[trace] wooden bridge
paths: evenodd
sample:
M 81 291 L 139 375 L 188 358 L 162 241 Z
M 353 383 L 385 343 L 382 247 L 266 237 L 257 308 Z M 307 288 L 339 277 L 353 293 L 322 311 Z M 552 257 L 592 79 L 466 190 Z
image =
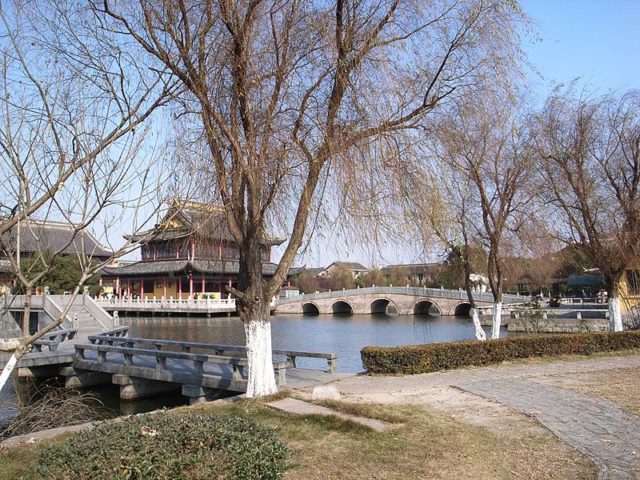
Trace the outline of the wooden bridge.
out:
M 240 393 L 245 392 L 247 387 L 246 366 L 246 346 L 212 344 L 144 338 L 126 337 L 128 327 L 120 327 L 108 332 L 88 336 L 88 343 L 77 343 L 61 342 L 52 349 L 46 344 L 40 346 L 40 351 L 31 353 L 22 358 L 18 364 L 20 375 L 44 377 L 59 376 L 64 377 L 67 388 L 86 387 L 113 382 L 120 386 L 120 399 L 130 400 L 153 395 L 161 392 L 178 390 L 194 404 L 213 397 L 221 390 Z M 274 350 L 274 369 L 279 386 L 302 388 L 332 381 L 342 375 L 336 373 L 336 355 L 329 353 L 283 350 Z M 297 369 L 296 359 L 300 357 L 324 359 L 327 366 L 325 370 Z
M 315 314 L 368 314 L 449 315 L 468 315 L 470 311 L 470 305 L 468 301 L 466 291 L 428 288 L 398 287 L 371 287 L 311 294 L 285 299 L 281 299 L 276 302 L 276 313 Z M 484 292 L 474 293 L 474 300 L 483 313 L 488 313 L 492 310 L 493 302 L 492 294 Z M 505 310 L 509 310 L 512 306 L 528 302 L 530 297 L 515 295 L 504 295 L 503 301 Z

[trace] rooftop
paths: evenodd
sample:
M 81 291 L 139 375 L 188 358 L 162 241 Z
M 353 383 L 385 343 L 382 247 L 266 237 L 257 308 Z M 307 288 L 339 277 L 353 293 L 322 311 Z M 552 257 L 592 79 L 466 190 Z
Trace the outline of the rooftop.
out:
M 156 224 L 154 228 L 140 233 L 125 236 L 125 238 L 137 242 L 146 243 L 152 241 L 172 240 L 195 235 L 227 241 L 235 241 L 229 229 L 224 213 L 224 209 L 218 205 L 195 202 L 188 200 L 176 199 L 171 202 L 163 219 L 160 223 Z M 262 241 L 263 245 L 280 245 L 284 240 L 268 236 Z
M 69 255 L 81 253 L 91 257 L 107 258 L 113 255 L 113 251 L 103 245 L 86 229 L 78 230 L 78 226 L 71 223 L 30 219 L 19 223 L 19 230 L 17 225 L 3 236 L 4 241 L 14 252 L 18 244 L 18 231 L 19 231 L 20 253 L 32 253 L 49 251 L 63 255 Z

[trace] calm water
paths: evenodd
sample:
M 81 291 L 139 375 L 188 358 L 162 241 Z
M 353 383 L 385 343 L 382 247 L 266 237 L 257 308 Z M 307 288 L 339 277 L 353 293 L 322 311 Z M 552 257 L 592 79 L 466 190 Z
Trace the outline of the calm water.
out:
M 337 353 L 338 359 L 338 372 L 362 372 L 360 351 L 363 346 L 393 346 L 461 340 L 474 338 L 474 329 L 470 319 L 454 317 L 424 317 L 409 315 L 388 316 L 384 315 L 324 316 L 279 315 L 272 317 L 273 348 Z M 129 336 L 224 344 L 244 344 L 243 326 L 238 317 L 215 317 L 211 318 L 195 317 L 122 317 L 120 323 L 130 325 Z M 163 406 L 174 406 L 184 401 L 180 395 L 166 395 L 148 400 L 129 402 L 119 402 L 117 386 L 107 386 L 95 389 L 107 406 L 118 413 L 132 413 L 151 410 Z M 6 388 L 0 395 L 0 423 L 15 414 L 16 396 L 12 388 Z M 324 369 L 327 361 L 302 358 L 297 360 L 297 366 Z M 500 336 L 507 336 L 504 328 Z

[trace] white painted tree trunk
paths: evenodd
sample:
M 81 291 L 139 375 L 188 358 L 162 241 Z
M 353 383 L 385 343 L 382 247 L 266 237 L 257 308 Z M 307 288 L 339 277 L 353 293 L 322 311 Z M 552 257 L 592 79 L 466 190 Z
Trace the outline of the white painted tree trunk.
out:
M 608 305 L 610 330 L 613 332 L 618 332 L 623 331 L 622 315 L 621 310 L 620 299 L 616 297 L 609 298 L 609 307 Z
M 482 341 L 486 340 L 486 335 L 481 325 L 477 308 L 472 308 L 470 313 L 472 318 L 475 329 L 476 340 L 482 340 Z
M 0 392 L 2 391 L 5 385 L 9 379 L 17 363 L 18 359 L 17 355 L 14 353 L 10 358 L 8 362 L 5 366 L 0 376 Z
M 495 339 L 499 338 L 500 334 L 501 321 L 502 313 L 502 302 L 494 302 L 494 307 L 492 323 L 492 334 L 490 338 Z
M 271 338 L 271 322 L 263 320 L 255 320 L 244 324 L 246 340 L 248 365 L 248 380 L 246 396 L 248 398 L 268 395 L 276 393 L 278 390 L 275 380 L 273 365 Z

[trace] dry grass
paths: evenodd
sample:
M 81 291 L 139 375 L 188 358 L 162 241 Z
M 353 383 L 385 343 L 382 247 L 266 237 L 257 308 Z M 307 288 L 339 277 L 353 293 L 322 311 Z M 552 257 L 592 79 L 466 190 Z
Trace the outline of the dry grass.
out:
M 389 406 L 335 402 L 324 404 L 339 410 L 396 424 L 396 428 L 388 432 L 378 433 L 356 424 L 333 417 L 309 416 L 303 417 L 288 415 L 265 406 L 263 402 L 254 400 L 215 406 L 208 404 L 192 407 L 200 412 L 226 416 L 241 415 L 277 429 L 280 437 L 295 450 L 295 466 L 285 477 L 292 480 L 331 479 L 479 479 L 596 479 L 596 468 L 592 461 L 570 448 L 546 431 L 525 432 L 517 438 L 497 433 L 488 429 L 459 422 L 446 415 L 418 406 L 401 405 Z M 39 446 L 31 446 L 0 453 L 0 470 L 6 479 L 31 478 L 28 466 L 36 460 Z
M 640 368 L 624 368 L 616 370 L 598 371 L 564 375 L 554 383 L 563 388 L 569 388 L 581 393 L 594 394 L 619 404 L 626 412 L 640 416 Z
M 299 417 L 277 412 L 255 401 L 220 407 L 202 406 L 204 410 L 226 415 L 244 415 L 278 429 L 281 438 L 296 450 L 296 467 L 289 471 L 286 478 L 293 480 L 330 479 L 479 479 L 590 479 L 598 477 L 595 464 L 545 430 L 526 431 L 515 440 L 513 435 L 501 435 L 487 429 L 458 422 L 445 415 L 417 406 L 402 405 L 388 406 L 325 401 L 325 405 L 344 412 L 397 424 L 397 428 L 385 433 L 376 433 L 364 427 L 340 419 L 315 416 Z

